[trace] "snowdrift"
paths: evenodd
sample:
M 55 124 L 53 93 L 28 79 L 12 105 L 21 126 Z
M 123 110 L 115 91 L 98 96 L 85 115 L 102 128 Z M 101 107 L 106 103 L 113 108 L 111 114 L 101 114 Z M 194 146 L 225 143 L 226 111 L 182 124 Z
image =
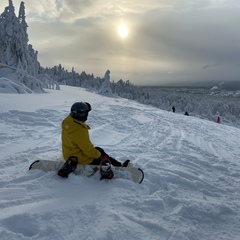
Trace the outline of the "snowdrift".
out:
M 29 93 L 33 93 L 33 91 L 25 86 L 25 85 L 19 82 L 9 80 L 9 79 L 1 77 L 0 80 L 0 93 Z

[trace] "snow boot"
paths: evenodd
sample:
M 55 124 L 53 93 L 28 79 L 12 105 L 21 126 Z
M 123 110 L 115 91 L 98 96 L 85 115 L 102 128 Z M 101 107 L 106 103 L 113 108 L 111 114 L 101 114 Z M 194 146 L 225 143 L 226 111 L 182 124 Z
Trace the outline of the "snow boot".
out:
M 103 156 L 101 161 L 100 164 L 100 176 L 101 174 L 100 180 L 107 179 L 112 179 L 114 176 L 114 174 L 112 170 L 111 169 L 111 162 L 108 156 Z
M 58 172 L 57 174 L 62 177 L 65 178 L 69 177 L 67 176 L 72 172 L 74 172 L 77 167 L 78 161 L 77 162 L 77 157 L 72 156 L 70 157 L 69 157 L 67 161 L 66 161 L 62 167 Z

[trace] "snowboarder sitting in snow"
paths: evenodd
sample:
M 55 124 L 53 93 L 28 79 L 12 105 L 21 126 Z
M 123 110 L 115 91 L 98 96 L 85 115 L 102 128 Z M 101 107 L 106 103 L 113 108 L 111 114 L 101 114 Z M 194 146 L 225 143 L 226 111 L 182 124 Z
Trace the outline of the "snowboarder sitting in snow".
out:
M 127 160 L 123 163 L 122 163 L 111 157 L 100 147 L 95 147 L 90 140 L 89 135 L 89 131 L 90 127 L 85 123 L 87 119 L 88 114 L 91 110 L 91 105 L 86 102 L 77 102 L 72 105 L 70 114 L 62 121 L 62 150 L 63 156 L 66 161 L 62 168 L 58 171 L 58 175 L 64 178 L 67 178 L 69 174 L 75 170 L 78 164 L 99 165 L 103 160 L 110 162 L 114 166 L 120 166 L 127 167 L 130 161 L 131 160 Z M 110 179 L 113 176 L 110 172 L 108 177 L 107 174 L 104 178 Z

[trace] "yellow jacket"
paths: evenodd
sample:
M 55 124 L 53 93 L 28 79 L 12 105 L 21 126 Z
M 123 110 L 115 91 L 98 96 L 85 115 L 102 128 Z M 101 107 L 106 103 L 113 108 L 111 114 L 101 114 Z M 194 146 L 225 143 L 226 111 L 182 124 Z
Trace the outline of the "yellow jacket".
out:
M 96 149 L 94 147 L 90 140 L 89 136 L 89 132 L 90 127 L 86 124 L 80 121 L 76 120 L 70 115 L 68 115 L 62 122 L 62 151 L 64 159 L 66 160 L 71 156 L 76 156 L 78 159 L 78 164 L 87 164 L 91 163 L 93 159 L 98 158 L 100 157 L 101 153 Z

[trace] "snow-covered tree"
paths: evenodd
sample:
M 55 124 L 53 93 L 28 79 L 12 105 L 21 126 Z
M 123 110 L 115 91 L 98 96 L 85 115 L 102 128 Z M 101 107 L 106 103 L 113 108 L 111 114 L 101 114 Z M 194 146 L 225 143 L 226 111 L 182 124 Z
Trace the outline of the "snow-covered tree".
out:
M 19 14 L 16 18 L 15 11 L 12 1 L 13 0 L 9 0 L 9 6 L 5 8 L 4 12 L 0 16 L 0 62 L 9 66 L 17 68 L 20 66 L 24 70 L 29 74 L 36 77 L 38 73 L 39 63 L 37 60 L 37 51 L 34 50 L 31 44 L 28 44 L 28 39 L 27 28 L 28 26 L 25 19 L 25 9 L 24 2 L 21 2 L 19 10 Z
M 113 95 L 110 85 L 110 70 L 107 70 L 104 77 L 104 80 L 101 87 L 99 91 L 99 93 L 107 96 L 111 96 Z

